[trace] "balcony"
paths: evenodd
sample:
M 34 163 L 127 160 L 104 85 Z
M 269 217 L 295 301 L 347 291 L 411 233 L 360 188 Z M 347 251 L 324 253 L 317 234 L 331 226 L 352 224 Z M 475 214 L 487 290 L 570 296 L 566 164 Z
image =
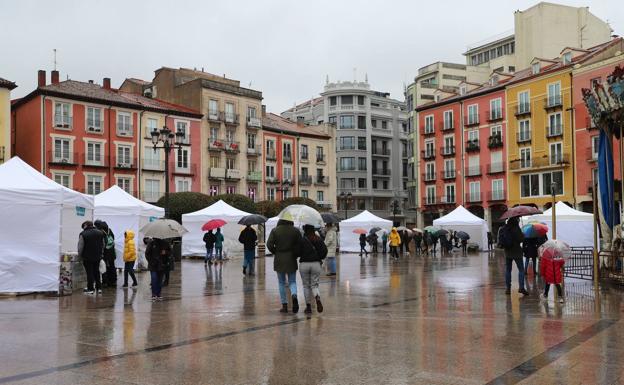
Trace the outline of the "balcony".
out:
M 448 170 L 444 170 L 440 172 L 441 178 L 444 180 L 448 180 L 455 179 L 456 177 L 456 170 L 454 169 L 450 169 Z
M 587 161 L 590 162 L 596 162 L 598 158 L 598 153 L 594 151 L 594 149 L 590 147 L 585 149 L 586 157 Z
M 211 151 L 220 151 L 224 149 L 225 145 L 225 141 L 221 139 L 215 138 L 211 138 L 209 139 L 208 150 Z
M 328 177 L 320 175 L 317 175 L 314 180 L 314 184 L 320 186 L 325 186 L 329 185 L 329 181 Z
M 262 122 L 260 118 L 252 117 L 248 117 L 247 120 L 246 127 L 249 129 L 258 129 L 262 127 Z
M 221 121 L 219 112 L 214 110 L 209 110 L 207 116 L 207 120 L 213 122 L 218 122 L 220 123 Z
M 520 104 L 516 105 L 514 115 L 518 118 L 526 115 L 530 115 L 531 113 L 530 103 L 518 103 Z
M 266 158 L 267 160 L 271 160 L 275 161 L 277 159 L 276 154 L 276 150 L 273 148 L 268 148 L 266 151 Z
M 561 95 L 557 95 L 551 95 L 544 99 L 544 109 L 548 110 L 552 109 L 561 108 L 563 104 L 563 100 Z
M 85 153 L 83 159 L 83 166 L 88 167 L 93 167 L 104 168 L 108 167 L 107 157 L 106 157 L 102 155 L 97 156 L 93 154 L 92 153 L 90 157 L 88 153 Z
M 455 126 L 454 121 L 450 120 L 446 121 L 443 121 L 438 123 L 439 130 L 445 132 L 453 131 L 455 128 Z
M 473 139 L 471 140 L 467 140 L 466 143 L 466 148 L 465 148 L 467 152 L 476 152 L 480 150 L 479 140 L 477 139 Z
M 326 156 L 323 154 L 317 154 L 316 159 L 316 163 L 322 165 L 326 164 Z
M 440 199 L 439 203 L 442 204 L 455 204 L 456 202 L 456 196 L 454 195 L 447 195 L 445 196 L 441 196 Z
M 173 171 L 173 175 L 190 176 L 195 175 L 197 167 L 196 164 L 188 164 L 187 167 L 178 167 L 176 166 Z
M 432 206 L 437 204 L 441 202 L 441 198 L 440 197 L 430 196 L 425 196 L 423 199 L 423 206 Z
M 247 155 L 250 156 L 260 156 L 261 154 L 261 145 L 259 144 L 254 144 L 254 147 L 247 147 Z
M 221 112 L 221 121 L 223 121 L 226 125 L 230 125 L 237 126 L 239 123 L 239 115 L 234 113 L 226 112 Z
M 435 181 L 436 179 L 435 171 L 430 173 L 426 172 L 422 174 L 422 180 L 426 182 L 428 182 Z
M 506 199 L 504 190 L 495 190 L 488 192 L 488 201 L 490 202 L 499 201 L 503 201 Z
M 430 127 L 425 126 L 425 128 L 423 130 L 423 135 L 426 136 L 433 135 L 435 134 L 435 130 L 433 126 L 428 126 Z
M 402 158 L 406 158 L 405 159 L 409 158 L 409 155 L 407 151 L 403 150 L 402 153 Z
M 470 192 L 466 194 L 466 202 L 471 203 L 475 203 L 482 202 L 482 196 L 481 192 Z
M 319 208 L 324 209 L 332 209 L 333 205 L 331 201 L 318 201 L 317 199 L 316 203 Z
M 147 171 L 164 172 L 165 162 L 160 160 L 148 159 L 144 158 L 142 162 L 142 170 Z
M 569 166 L 570 162 L 570 154 L 559 154 L 559 156 L 554 156 L 550 157 L 546 155 L 545 156 L 528 160 L 517 159 L 510 161 L 509 167 L 510 171 L 518 172 L 525 171 L 529 169 L 534 169 L 557 168 L 565 167 Z
M 240 170 L 236 169 L 227 169 L 226 172 L 226 179 L 235 180 L 240 180 L 241 178 L 241 174 Z
M 265 182 L 268 184 L 279 184 L 279 180 L 276 177 L 272 176 L 268 176 L 265 178 Z
M 227 141 L 226 143 L 225 141 L 225 146 L 224 148 L 226 152 L 233 153 L 239 153 L 240 151 L 240 147 L 239 142 L 235 141 Z
M 455 147 L 454 145 L 450 145 L 446 146 L 442 146 L 440 149 L 441 155 L 444 156 L 451 156 L 455 155 L 456 152 Z
M 496 162 L 498 163 L 491 163 L 487 165 L 487 173 L 491 175 L 494 174 L 501 173 L 505 172 L 505 163 L 501 162 Z
M 488 141 L 488 148 L 492 149 L 496 148 L 500 148 L 503 147 L 503 143 L 502 136 L 498 134 L 494 135 L 489 136 Z
M 292 163 L 292 153 L 290 152 L 284 152 L 282 155 L 282 161 L 285 162 Z
M 591 116 L 587 116 L 586 119 L 586 129 L 589 131 L 596 129 L 597 129 L 597 127 L 594 122 Z
M 137 164 L 136 159 L 123 159 L 115 158 L 114 162 L 115 168 L 120 169 L 126 169 L 130 170 L 135 169 Z
M 262 179 L 262 172 L 258 171 L 248 171 L 247 176 L 247 181 L 250 182 L 260 182 Z
M 296 183 L 295 182 L 292 178 L 284 178 L 281 180 L 281 184 L 284 186 L 285 185 L 292 186 Z
M 477 114 L 473 114 L 475 115 L 468 115 L 465 119 L 465 123 L 463 124 L 467 127 L 477 126 L 480 124 L 479 119 L 479 115 Z
M 225 179 L 226 172 L 225 168 L 221 168 L 211 167 L 209 170 L 209 179 Z
M 372 172 L 372 176 L 377 177 L 389 177 L 390 175 L 390 170 L 386 169 L 373 169 Z
M 558 125 L 554 125 L 547 127 L 547 138 L 554 138 L 563 136 L 563 131 L 562 126 L 563 125 L 559 124 Z
M 60 129 L 71 130 L 73 125 L 73 117 L 69 116 L 64 116 L 56 115 L 54 121 L 54 127 Z
M 518 144 L 525 143 L 530 143 L 531 141 L 531 131 L 520 131 L 516 134 L 517 138 L 517 142 Z
M 301 153 L 300 151 L 300 159 L 299 159 L 301 163 L 309 163 L 309 155 L 306 151 L 306 153 Z
M 373 148 L 372 151 L 372 155 L 375 156 L 380 156 L 389 157 L 391 154 L 391 150 L 388 148 Z
M 424 160 L 428 160 L 435 159 L 435 150 L 433 149 L 429 149 L 431 150 L 423 150 L 421 151 L 422 157 Z
M 298 180 L 300 185 L 304 186 L 308 186 L 312 184 L 312 176 L 308 175 L 299 175 L 299 176 Z
M 503 114 L 502 109 L 493 109 L 495 110 L 490 110 L 486 112 L 488 118 L 488 122 L 494 122 L 498 121 L 503 120 Z
M 79 155 L 77 152 L 71 153 L 65 153 L 52 151 L 48 151 L 47 154 L 48 163 L 51 165 L 72 166 L 76 166 L 78 163 Z
M 468 177 L 480 176 L 482 173 L 481 166 L 467 166 L 465 170 L 465 175 Z

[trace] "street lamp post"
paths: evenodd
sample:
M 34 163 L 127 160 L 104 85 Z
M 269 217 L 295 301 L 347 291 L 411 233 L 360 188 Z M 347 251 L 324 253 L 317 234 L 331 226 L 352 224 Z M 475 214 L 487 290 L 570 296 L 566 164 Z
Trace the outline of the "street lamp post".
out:
M 551 185 L 552 206 L 552 235 L 553 239 L 556 239 L 556 190 L 557 184 L 554 182 L 552 182 Z
M 283 202 L 285 198 L 285 194 L 289 191 L 289 187 L 287 183 L 282 182 L 282 185 L 276 189 L 279 193 L 280 191 L 282 196 L 282 200 Z
M 349 205 L 352 201 L 352 193 L 350 192 L 346 194 L 345 194 L 344 190 L 343 192 L 341 192 L 340 196 L 344 203 L 345 217 L 345 219 L 347 219 L 348 213 L 348 207 Z
M 393 217 L 393 226 L 396 226 L 396 216 L 399 212 L 399 204 L 398 200 L 395 199 L 391 204 Z
M 165 218 L 169 218 L 170 213 L 169 200 L 169 156 L 172 149 L 177 148 L 180 152 L 182 141 L 185 135 L 183 131 L 179 130 L 174 134 L 168 127 L 164 126 L 160 131 L 155 128 L 151 133 L 152 142 L 154 151 L 159 149 L 163 149 L 165 154 Z M 160 147 L 158 143 L 162 143 Z

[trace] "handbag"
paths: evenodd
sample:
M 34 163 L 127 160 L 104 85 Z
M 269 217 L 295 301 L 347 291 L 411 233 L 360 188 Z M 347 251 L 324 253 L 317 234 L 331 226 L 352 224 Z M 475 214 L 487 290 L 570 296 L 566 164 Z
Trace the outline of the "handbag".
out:
M 107 269 L 106 264 L 103 259 L 100 259 L 99 266 L 99 270 L 100 274 L 102 274 L 106 273 Z

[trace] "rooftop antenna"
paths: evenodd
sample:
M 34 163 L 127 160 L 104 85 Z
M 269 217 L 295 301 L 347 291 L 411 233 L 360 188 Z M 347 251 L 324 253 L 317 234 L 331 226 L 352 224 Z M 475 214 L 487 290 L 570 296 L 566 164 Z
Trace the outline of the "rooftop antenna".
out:
M 57 49 L 55 49 L 57 48 L 53 49 L 53 57 L 54 71 L 58 70 L 57 69 Z

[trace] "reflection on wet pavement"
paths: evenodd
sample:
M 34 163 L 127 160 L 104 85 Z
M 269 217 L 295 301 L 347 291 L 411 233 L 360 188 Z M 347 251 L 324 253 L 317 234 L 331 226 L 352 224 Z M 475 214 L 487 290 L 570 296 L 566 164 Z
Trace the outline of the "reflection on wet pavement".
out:
M 311 316 L 280 314 L 277 280 L 272 269 L 272 259 L 257 259 L 257 276 L 243 277 L 239 260 L 206 267 L 200 260 L 186 260 L 173 272 L 169 286 L 163 289 L 164 301 L 151 303 L 148 273 L 139 274 L 139 289 L 109 290 L 99 297 L 77 294 L 68 297 L 26 296 L 0 300 L 0 383 L 31 384 L 341 384 L 369 383 L 374 384 L 624 384 L 622 361 L 624 357 L 624 330 L 619 320 L 622 292 L 604 286 L 596 293 L 591 282 L 566 280 L 566 304 L 542 303 L 537 298 L 542 286 L 530 271 L 527 286 L 532 295 L 526 298 L 513 291 L 511 296 L 504 295 L 503 259 L 498 255 L 476 254 L 465 257 L 458 255 L 425 259 L 414 256 L 395 262 L 381 255 L 362 258 L 356 255 L 341 255 L 337 279 L 323 276 L 320 283 L 325 312 Z

